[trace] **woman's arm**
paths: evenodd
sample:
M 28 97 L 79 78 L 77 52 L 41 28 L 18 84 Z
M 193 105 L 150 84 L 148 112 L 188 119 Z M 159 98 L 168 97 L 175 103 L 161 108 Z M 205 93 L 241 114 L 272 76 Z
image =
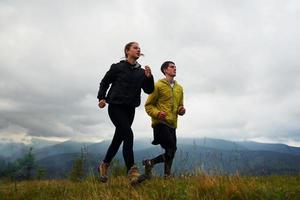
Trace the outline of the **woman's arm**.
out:
M 145 77 L 144 81 L 143 82 L 142 88 L 145 93 L 150 94 L 154 91 L 154 79 L 152 75 L 149 77 Z
M 106 98 L 106 94 L 107 90 L 109 87 L 109 86 L 113 81 L 116 69 L 115 71 L 115 67 L 116 68 L 114 64 L 110 67 L 109 71 L 107 71 L 105 75 L 101 81 L 99 87 L 97 98 L 99 99 L 99 101 Z
M 145 77 L 143 83 L 142 88 L 145 93 L 150 94 L 154 91 L 154 79 L 149 66 L 145 66 L 145 71 L 144 69 Z

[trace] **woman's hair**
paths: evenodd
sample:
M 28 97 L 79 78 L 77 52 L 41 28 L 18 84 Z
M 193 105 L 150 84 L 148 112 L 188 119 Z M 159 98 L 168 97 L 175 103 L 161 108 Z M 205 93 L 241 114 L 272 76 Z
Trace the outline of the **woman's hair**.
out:
M 137 44 L 139 43 L 136 42 L 130 42 L 126 44 L 124 48 L 124 50 L 125 58 L 129 57 L 128 56 L 126 52 L 127 51 L 131 48 L 132 45 Z M 141 53 L 140 55 L 143 56 L 145 55 Z
M 175 66 L 175 63 L 171 61 L 165 61 L 161 66 L 161 71 L 164 75 L 165 74 L 164 72 L 164 68 L 165 70 L 169 65 L 170 64 L 174 64 Z

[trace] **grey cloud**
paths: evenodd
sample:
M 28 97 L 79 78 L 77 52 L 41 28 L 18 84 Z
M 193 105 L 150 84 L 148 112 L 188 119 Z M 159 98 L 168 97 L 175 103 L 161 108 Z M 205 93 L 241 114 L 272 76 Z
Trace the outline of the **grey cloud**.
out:
M 180 118 L 178 132 L 185 136 L 212 136 L 231 139 L 275 138 L 279 141 L 300 141 L 298 134 L 300 128 L 298 124 L 299 119 L 300 75 L 298 57 L 300 46 L 297 22 L 299 18 L 299 3 L 295 1 L 188 1 L 128 1 L 118 1 L 92 1 L 82 2 L 60 1 L 0 1 L 0 22 L 1 26 L 0 41 L 0 134 L 6 135 L 16 127 L 16 134 L 32 136 L 43 136 L 72 137 L 85 135 L 106 138 L 111 137 L 114 129 L 105 110 L 98 110 L 96 96 L 99 82 L 112 63 L 118 61 L 123 55 L 123 44 L 133 40 L 139 41 L 146 56 L 140 59 L 141 65 L 150 64 L 156 80 L 162 77 L 159 67 L 164 60 L 174 60 L 177 65 L 178 76 L 177 80 L 184 86 L 187 115 Z M 134 125 L 136 136 L 151 136 L 150 120 L 141 106 L 138 110 Z M 147 96 L 143 94 L 143 103 Z

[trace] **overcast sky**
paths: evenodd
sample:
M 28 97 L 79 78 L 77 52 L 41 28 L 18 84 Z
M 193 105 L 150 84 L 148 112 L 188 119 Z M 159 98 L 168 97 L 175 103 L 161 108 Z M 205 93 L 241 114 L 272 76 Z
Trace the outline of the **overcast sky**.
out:
M 166 60 L 173 60 L 177 66 L 177 79 L 184 88 L 186 115 L 179 118 L 177 133 L 178 137 L 208 137 L 235 140 L 252 140 L 266 142 L 277 142 L 300 146 L 300 30 L 299 26 L 300 14 L 300 2 L 296 0 L 191 0 L 187 1 L 179 0 L 166 1 L 156 0 L 149 1 L 145 0 L 112 0 L 108 1 L 100 0 L 91 1 L 67 0 L 18 1 L 12 0 L 0 0 L 0 140 L 29 142 L 33 138 L 40 138 L 58 140 L 73 139 L 97 141 L 112 138 L 114 128 L 107 114 L 107 107 L 101 111 L 97 106 L 97 95 L 99 83 L 111 64 L 122 59 L 124 46 L 127 42 L 136 41 L 140 44 L 142 51 L 146 56 L 139 59 L 141 65 L 150 65 L 156 81 L 163 77 L 159 69 L 162 62 Z M 150 119 L 145 112 L 143 106 L 147 95 L 143 93 L 141 106 L 137 110 L 133 127 L 135 138 L 143 137 L 152 138 L 152 132 Z

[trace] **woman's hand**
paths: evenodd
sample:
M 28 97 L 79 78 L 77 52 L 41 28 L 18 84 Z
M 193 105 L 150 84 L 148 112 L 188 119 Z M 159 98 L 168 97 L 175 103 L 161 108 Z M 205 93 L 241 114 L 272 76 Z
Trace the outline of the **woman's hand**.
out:
M 106 105 L 106 101 L 107 100 L 104 99 L 100 100 L 98 104 L 99 108 L 104 108 Z
M 149 78 L 152 76 L 151 69 L 147 64 L 145 67 L 145 71 L 144 69 L 145 73 L 145 76 Z

